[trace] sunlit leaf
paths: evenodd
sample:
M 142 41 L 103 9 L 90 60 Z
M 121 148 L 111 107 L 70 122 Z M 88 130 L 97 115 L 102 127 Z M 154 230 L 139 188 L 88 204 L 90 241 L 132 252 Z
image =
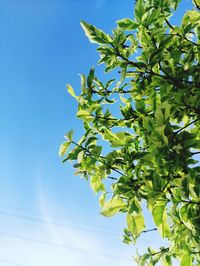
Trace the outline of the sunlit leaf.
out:
M 110 200 L 109 200 L 104 203 L 103 208 L 101 213 L 103 216 L 107 216 L 108 217 L 112 216 L 118 212 L 122 210 L 125 210 L 126 206 L 126 204 L 122 199 L 118 198 L 114 198 Z
M 137 28 L 138 26 L 138 24 L 132 20 L 128 18 L 124 18 L 126 19 L 118 20 L 117 23 L 118 25 L 121 29 L 126 30 L 133 30 Z
M 89 38 L 90 42 L 94 43 L 103 44 L 107 44 L 113 41 L 112 40 L 109 36 L 110 35 L 105 34 L 103 31 L 98 29 L 92 25 L 87 23 L 83 21 L 81 21 L 81 25 L 87 37 Z
M 69 140 L 68 142 L 64 142 L 64 143 L 60 145 L 59 152 L 59 156 L 61 156 L 65 155 L 68 150 L 71 143 Z

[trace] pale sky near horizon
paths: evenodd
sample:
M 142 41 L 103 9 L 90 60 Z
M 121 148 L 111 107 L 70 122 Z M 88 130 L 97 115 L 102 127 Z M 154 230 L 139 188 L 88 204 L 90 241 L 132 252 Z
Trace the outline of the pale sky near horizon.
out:
M 112 218 L 104 218 L 99 215 L 98 198 L 91 190 L 87 182 L 73 175 L 74 171 L 71 164 L 63 165 L 58 155 L 58 149 L 64 135 L 69 129 L 73 128 L 78 139 L 80 135 L 81 122 L 76 119 L 76 102 L 67 94 L 65 86 L 67 82 L 71 83 L 78 93 L 80 86 L 79 72 L 87 74 L 91 66 L 97 66 L 98 56 L 95 50 L 96 46 L 89 43 L 80 26 L 80 20 L 85 20 L 110 33 L 115 26 L 115 21 L 125 17 L 133 18 L 133 1 L 101 0 L 0 0 L 0 132 L 0 266 L 16 265 L 25 266 L 105 266 L 127 266 L 136 265 L 130 257 L 135 255 L 136 248 L 122 243 L 122 230 L 125 223 L 125 217 L 120 215 Z M 146 244 L 158 246 L 161 241 L 158 236 L 153 234 L 144 235 L 139 243 L 140 251 Z M 184 0 L 181 5 L 181 14 L 191 6 L 188 1 Z M 150 217 L 148 223 L 152 225 Z M 174 21 L 180 20 L 177 16 Z

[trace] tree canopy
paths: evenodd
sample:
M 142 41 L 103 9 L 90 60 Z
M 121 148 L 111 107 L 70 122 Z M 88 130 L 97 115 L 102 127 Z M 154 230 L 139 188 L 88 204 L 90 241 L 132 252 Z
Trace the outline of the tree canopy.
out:
M 100 194 L 99 202 L 104 216 L 111 216 L 119 212 L 125 213 L 127 226 L 124 230 L 124 243 L 136 243 L 142 232 L 150 230 L 145 225 L 143 206 L 144 203 L 152 214 L 157 229 L 163 238 L 169 240 L 169 245 L 156 250 L 149 248 L 145 254 L 136 256 L 137 265 L 154 265 L 160 261 L 165 265 L 172 265 L 173 258 L 180 259 L 180 266 L 200 265 L 200 167 L 198 163 L 198 155 L 200 151 L 200 0 L 194 0 L 192 9 L 187 11 L 182 18 L 180 25 L 173 25 L 171 19 L 179 4 L 180 0 L 137 0 L 134 9 L 134 17 L 119 20 L 116 27 L 110 35 L 92 25 L 82 21 L 81 25 L 90 41 L 98 45 L 97 50 L 100 55 L 99 64 L 104 64 L 106 72 L 112 72 L 113 78 L 103 83 L 96 75 L 93 67 L 87 76 L 81 74 L 81 94 L 77 96 L 71 85 L 67 85 L 68 91 L 78 102 L 77 117 L 83 121 L 85 133 L 79 141 L 75 141 L 72 130 L 65 136 L 66 140 L 60 147 L 60 155 L 65 157 L 63 161 L 75 161 L 76 173 L 90 180 L 90 184 L 93 190 Z

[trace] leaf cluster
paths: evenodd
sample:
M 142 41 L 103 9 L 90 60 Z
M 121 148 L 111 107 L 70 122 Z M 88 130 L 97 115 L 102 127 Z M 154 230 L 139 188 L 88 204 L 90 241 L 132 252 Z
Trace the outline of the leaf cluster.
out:
M 200 23 L 199 0 L 194 1 L 193 9 L 186 12 L 183 17 L 180 25 L 171 25 L 170 18 L 179 4 L 179 0 L 137 0 L 134 11 L 134 18 L 127 18 L 117 21 L 117 27 L 110 35 L 85 22 L 80 22 L 86 35 L 91 42 L 98 44 L 97 50 L 100 55 L 99 63 L 105 65 L 105 71 L 109 72 L 116 69 L 119 75 L 118 80 L 112 79 L 104 84 L 95 74 L 93 67 L 87 77 L 81 74 L 81 94 L 76 96 L 72 87 L 68 84 L 68 91 L 78 102 L 77 117 L 83 121 L 85 132 L 81 139 L 76 142 L 71 131 L 66 135 L 66 141 L 60 146 L 60 155 L 64 156 L 64 161 L 75 161 L 76 173 L 90 180 L 90 185 L 95 192 L 100 194 L 99 200 L 103 215 L 111 216 L 119 212 L 126 213 L 127 226 L 124 232 L 124 242 L 129 243 L 135 242 L 142 232 L 148 231 L 145 226 L 145 221 L 141 203 L 145 202 L 162 237 L 167 239 L 170 243 L 168 247 L 162 247 L 157 252 L 149 247 L 146 254 L 137 256 L 136 260 L 139 265 L 154 265 L 160 261 L 165 265 L 172 265 L 172 258 L 180 259 L 180 266 L 200 265 L 200 168 L 197 163 L 196 156 L 200 151 Z M 108 180 L 112 181 L 111 188 L 111 198 L 107 188 Z M 105 141 L 109 148 L 105 148 Z

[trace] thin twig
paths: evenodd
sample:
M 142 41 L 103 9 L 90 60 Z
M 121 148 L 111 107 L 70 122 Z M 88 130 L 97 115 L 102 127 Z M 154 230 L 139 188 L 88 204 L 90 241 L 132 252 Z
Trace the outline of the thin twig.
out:
M 155 231 L 159 230 L 156 228 L 152 228 L 154 229 L 150 229 L 142 231 L 142 233 L 146 233 L 154 231 Z
M 111 176 L 106 177 L 112 180 L 117 180 L 119 179 Z
M 124 174 L 115 168 L 111 167 L 109 168 L 114 171 L 123 176 L 124 176 Z
M 178 134 L 183 130 L 189 126 L 193 124 L 199 120 L 200 120 L 200 117 L 198 117 L 198 118 L 189 123 L 180 129 L 175 132 L 174 131 L 174 135 L 177 135 Z
M 166 18 L 165 21 L 169 27 L 173 30 L 174 30 L 174 28 L 171 24 Z
M 151 256 L 154 256 L 161 253 L 169 251 L 169 248 L 164 248 L 166 249 L 161 249 L 160 251 L 153 253 L 151 253 Z

